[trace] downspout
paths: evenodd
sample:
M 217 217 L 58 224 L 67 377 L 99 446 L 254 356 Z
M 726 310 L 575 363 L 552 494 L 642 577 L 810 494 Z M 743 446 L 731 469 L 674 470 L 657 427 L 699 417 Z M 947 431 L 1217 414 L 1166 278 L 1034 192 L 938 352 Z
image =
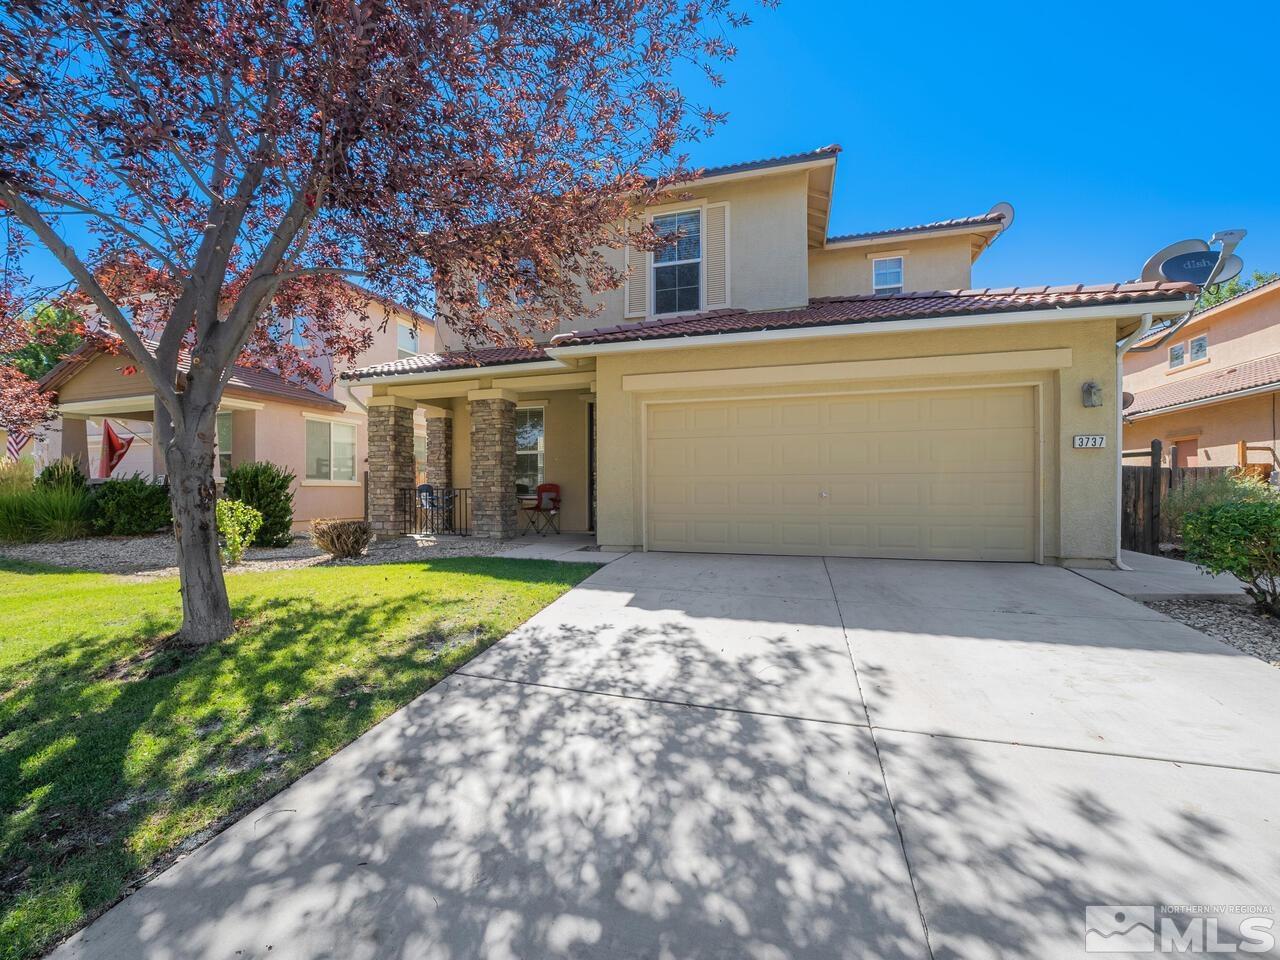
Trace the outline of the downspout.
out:
M 1116 458 L 1116 480 L 1115 513 L 1116 551 L 1114 561 L 1116 567 L 1121 570 L 1132 570 L 1122 561 L 1122 502 L 1123 480 L 1123 391 L 1124 357 L 1133 345 L 1149 333 L 1153 320 L 1153 314 L 1145 313 L 1142 317 L 1138 328 L 1117 345 L 1116 372 L 1116 403 L 1117 407 Z M 1190 317 L 1190 313 L 1175 325 L 1175 329 L 1180 326 Z
M 1182 329 L 1197 312 L 1193 309 L 1185 314 L 1167 328 L 1161 337 L 1150 344 L 1139 347 L 1133 347 L 1130 352 L 1143 353 L 1158 349 Z M 1142 330 L 1139 331 L 1122 343 L 1119 348 L 1121 355 L 1130 349 L 1123 344 L 1132 342 Z M 1150 315 L 1144 315 L 1149 327 Z

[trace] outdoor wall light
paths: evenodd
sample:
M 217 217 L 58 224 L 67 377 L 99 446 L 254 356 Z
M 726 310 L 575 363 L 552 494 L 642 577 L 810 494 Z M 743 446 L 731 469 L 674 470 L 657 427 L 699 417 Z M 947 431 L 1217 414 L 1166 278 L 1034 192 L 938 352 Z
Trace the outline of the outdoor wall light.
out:
M 1093 381 L 1087 381 L 1081 386 L 1083 406 L 1087 408 L 1099 407 L 1103 405 L 1102 390 L 1101 386 L 1097 383 Z

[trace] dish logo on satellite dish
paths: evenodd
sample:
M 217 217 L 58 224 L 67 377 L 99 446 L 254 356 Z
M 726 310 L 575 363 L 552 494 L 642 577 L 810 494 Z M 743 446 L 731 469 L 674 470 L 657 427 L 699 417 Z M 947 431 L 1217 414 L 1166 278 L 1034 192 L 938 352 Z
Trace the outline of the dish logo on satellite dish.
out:
M 1227 282 L 1239 274 L 1243 268 L 1243 261 L 1232 252 L 1248 232 L 1242 229 L 1218 231 L 1208 240 L 1190 239 L 1171 244 L 1152 256 L 1144 266 L 1140 280 L 1147 282 L 1170 281 L 1191 283 L 1202 288 Z

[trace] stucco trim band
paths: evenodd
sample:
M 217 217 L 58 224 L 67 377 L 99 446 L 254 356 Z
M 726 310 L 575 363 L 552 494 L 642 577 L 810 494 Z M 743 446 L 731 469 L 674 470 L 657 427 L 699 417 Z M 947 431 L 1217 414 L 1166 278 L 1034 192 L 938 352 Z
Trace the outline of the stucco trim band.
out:
M 1058 370 L 1072 366 L 1072 350 L 1068 348 L 857 361 L 732 368 L 696 371 L 623 375 L 622 389 L 628 392 L 661 390 L 760 386 L 787 383 L 810 383 L 859 379 L 886 379 L 910 376 L 917 376 L 1007 372 L 1021 370 Z

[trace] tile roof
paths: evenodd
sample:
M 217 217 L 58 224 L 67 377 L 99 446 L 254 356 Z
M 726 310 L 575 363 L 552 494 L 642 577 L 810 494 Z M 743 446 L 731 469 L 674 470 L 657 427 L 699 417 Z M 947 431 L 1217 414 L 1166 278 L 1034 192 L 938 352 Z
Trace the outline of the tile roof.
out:
M 240 365 L 236 365 L 227 383 L 228 388 L 258 395 L 265 395 L 310 405 L 345 409 L 345 405 L 308 386 L 291 381 L 271 370 Z M 108 353 L 102 340 L 88 340 L 40 379 L 41 390 L 54 390 L 75 375 L 77 367 L 100 353 Z M 190 353 L 183 349 L 179 354 L 178 367 L 180 372 L 187 373 L 190 369 Z M 133 362 L 130 353 L 121 345 L 119 355 L 127 363 Z M 158 344 L 150 340 L 144 341 L 153 354 Z
M 891 237 L 929 231 L 968 226 L 979 226 L 998 225 L 1004 221 L 1005 213 L 990 212 L 982 215 L 936 221 L 923 224 L 873 231 L 827 237 L 827 244 L 851 241 Z
M 1126 418 L 1147 414 L 1167 408 L 1230 395 L 1239 392 L 1272 384 L 1280 385 L 1280 354 L 1236 364 L 1229 368 L 1183 379 L 1179 378 L 1157 387 L 1135 393 L 1133 402 L 1124 412 Z
M 411 356 L 394 361 L 370 366 L 341 375 L 343 379 L 348 379 L 421 373 L 533 362 L 548 359 L 547 355 L 541 347 L 500 347 Z
M 265 369 L 236 365 L 227 383 L 227 388 L 243 390 L 254 394 L 271 396 L 304 404 L 345 409 L 345 405 L 308 386 L 288 380 L 276 372 Z M 189 368 L 189 364 L 184 365 L 180 363 L 185 373 Z
M 813 327 L 820 327 L 923 318 L 1150 302 L 1192 299 L 1196 290 L 1191 285 L 1175 283 L 1135 283 L 1088 286 L 1028 287 L 821 298 L 811 300 L 808 307 L 779 311 L 720 310 L 697 315 L 634 323 L 556 336 L 549 346 L 558 347 Z M 410 357 L 353 371 L 342 376 L 351 379 L 462 370 L 470 368 L 526 363 L 550 359 L 543 346 L 504 348 L 489 348 Z
M 838 155 L 842 148 L 837 144 L 831 144 L 814 150 L 774 157 L 699 169 L 694 179 L 738 173 L 802 163 Z
M 807 307 L 788 310 L 753 312 L 731 309 L 564 334 L 553 339 L 552 346 L 570 346 L 761 331 L 980 314 L 1054 309 L 1193 299 L 1196 289 L 1186 283 L 1146 283 L 1020 287 L 822 298 L 811 300 Z

